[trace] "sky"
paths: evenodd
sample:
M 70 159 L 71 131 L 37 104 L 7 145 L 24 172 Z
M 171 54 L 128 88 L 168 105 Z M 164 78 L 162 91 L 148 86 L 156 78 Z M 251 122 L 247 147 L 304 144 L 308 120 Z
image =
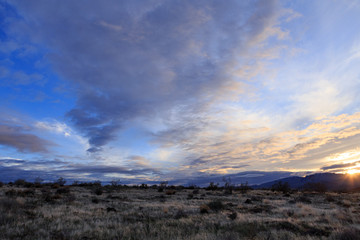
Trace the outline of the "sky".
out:
M 289 176 L 300 176 L 321 172 L 350 173 L 360 172 L 360 42 L 360 33 L 357 29 L 360 21 L 360 2 L 355 0 L 284 1 L 268 0 L 259 1 L 165 0 L 129 1 L 69 0 L 58 1 L 52 0 L 0 0 L 0 181 L 12 181 L 19 178 L 30 180 L 40 178 L 49 181 L 62 177 L 69 180 L 92 181 L 99 180 L 103 182 L 118 180 L 124 183 L 152 183 L 167 181 L 178 184 L 205 184 L 209 181 L 225 176 L 254 184 Z

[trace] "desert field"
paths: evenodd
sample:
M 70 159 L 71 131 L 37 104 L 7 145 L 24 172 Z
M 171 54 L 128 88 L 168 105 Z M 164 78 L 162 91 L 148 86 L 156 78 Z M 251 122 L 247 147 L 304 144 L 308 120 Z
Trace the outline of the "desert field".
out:
M 0 189 L 0 239 L 167 239 L 261 239 L 360 239 L 360 193 L 341 193 L 291 192 L 287 193 L 265 190 L 234 191 L 230 194 L 221 189 L 212 191 L 204 189 L 169 188 L 160 190 L 156 187 L 135 187 L 90 185 L 86 186 L 67 186 L 51 185 L 11 186 L 4 184 Z

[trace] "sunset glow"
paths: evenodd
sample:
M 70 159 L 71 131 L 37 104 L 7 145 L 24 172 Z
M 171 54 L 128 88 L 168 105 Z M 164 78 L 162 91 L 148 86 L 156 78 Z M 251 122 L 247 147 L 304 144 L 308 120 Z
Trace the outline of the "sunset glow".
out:
M 352 168 L 354 169 L 350 169 L 345 172 L 348 174 L 356 174 L 360 173 L 360 168 Z

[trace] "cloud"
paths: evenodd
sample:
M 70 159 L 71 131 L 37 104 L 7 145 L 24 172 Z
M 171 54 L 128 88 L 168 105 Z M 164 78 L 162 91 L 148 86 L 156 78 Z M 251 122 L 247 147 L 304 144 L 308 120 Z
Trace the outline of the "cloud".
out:
M 346 152 L 357 147 L 360 137 L 360 112 L 351 115 L 345 114 L 321 118 L 302 129 L 283 131 L 275 130 L 269 126 L 265 126 L 266 122 L 246 121 L 246 117 L 233 119 L 238 124 L 237 128 L 225 119 L 227 115 L 222 112 L 223 125 L 218 123 L 214 114 L 212 120 L 208 119 L 207 125 L 202 127 L 196 133 L 192 133 L 193 129 L 188 129 L 174 122 L 174 128 L 179 131 L 170 131 L 160 132 L 157 141 L 164 142 L 164 147 L 176 149 L 182 161 L 182 170 L 192 173 L 199 171 L 211 173 L 231 173 L 238 172 L 240 167 L 244 166 L 248 169 L 272 171 L 285 169 L 289 170 L 314 171 L 319 171 L 321 167 L 321 162 L 328 161 L 326 158 L 332 154 Z M 223 166 L 228 166 L 224 170 Z
M 261 62 L 278 56 L 279 46 L 274 46 L 272 52 L 265 42 L 270 37 L 280 40 L 286 39 L 286 33 L 277 26 L 280 8 L 276 1 L 229 1 L 225 2 L 215 1 L 139 1 L 111 1 L 104 4 L 98 1 L 64 1 L 60 4 L 50 1 L 39 1 L 30 2 L 17 1 L 13 3 L 24 20 L 13 32 L 30 37 L 33 42 L 46 46 L 52 52 L 47 56 L 56 71 L 65 79 L 77 86 L 78 99 L 76 105 L 66 116 L 89 140 L 90 152 L 98 151 L 110 141 L 114 140 L 126 122 L 140 118 L 159 117 L 164 120 L 175 109 L 180 107 L 193 116 L 205 111 L 215 101 L 220 101 L 240 94 L 245 85 L 240 83 L 262 71 L 261 66 L 255 70 L 248 70 L 251 64 L 262 66 Z M 269 51 L 266 56 L 258 53 Z
M 247 183 L 251 185 L 272 181 L 281 178 L 293 176 L 293 172 L 279 171 L 268 172 L 260 171 L 251 171 L 241 172 L 234 174 L 211 174 L 200 172 L 191 176 L 184 175 L 181 171 L 175 178 L 173 174 L 163 174 L 151 167 L 139 167 L 135 169 L 126 167 L 122 167 L 110 165 L 94 164 L 90 166 L 89 164 L 75 164 L 57 159 L 51 160 L 44 160 L 30 161 L 19 159 L 0 158 L 0 181 L 15 181 L 20 176 L 28 181 L 33 181 L 38 177 L 43 178 L 46 182 L 55 180 L 61 177 L 65 178 L 70 184 L 73 181 L 92 181 L 101 179 L 102 182 L 107 183 L 115 179 L 120 179 L 123 184 L 139 184 L 145 182 L 149 184 L 156 184 L 162 181 L 168 180 L 170 184 L 180 184 L 185 185 L 194 184 L 200 186 L 207 186 L 212 182 L 223 184 L 223 176 L 230 178 L 233 184 Z M 133 157 L 139 158 L 137 155 Z
M 19 178 L 19 175 L 29 181 L 33 180 L 37 177 L 40 177 L 47 181 L 53 181 L 60 177 L 64 177 L 68 180 L 75 181 L 75 180 L 88 181 L 98 180 L 101 179 L 105 181 L 110 181 L 115 178 L 111 176 L 120 176 L 124 181 L 131 182 L 132 176 L 138 176 L 138 181 L 144 181 L 145 176 L 155 176 L 161 174 L 157 169 L 149 167 L 141 166 L 134 168 L 124 167 L 111 165 L 93 164 L 76 164 L 58 159 L 23 160 L 21 159 L 0 158 L 0 181 L 13 181 Z
M 48 147 L 54 144 L 50 142 L 30 133 L 26 133 L 26 130 L 21 127 L 17 126 L 13 126 L 5 125 L 0 124 L 0 145 L 12 147 L 16 149 L 21 152 L 28 152 L 32 153 L 41 152 L 43 153 L 48 152 Z
M 360 164 L 360 161 L 356 161 L 358 162 L 347 163 L 339 164 L 334 164 L 329 166 L 325 166 L 320 169 L 325 170 L 341 169 L 356 166 L 359 164 Z

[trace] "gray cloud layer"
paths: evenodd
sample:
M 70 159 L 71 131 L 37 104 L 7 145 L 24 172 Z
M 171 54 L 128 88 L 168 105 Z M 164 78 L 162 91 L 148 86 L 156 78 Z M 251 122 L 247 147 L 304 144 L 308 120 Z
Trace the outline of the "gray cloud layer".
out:
M 31 161 L 11 159 L 0 159 L 0 181 L 14 181 L 17 179 L 22 178 L 28 181 L 33 181 L 38 177 L 39 177 L 47 181 L 53 181 L 60 177 L 64 177 L 70 183 L 73 181 L 92 181 L 101 179 L 105 183 L 117 178 L 106 176 L 106 174 L 122 174 L 121 183 L 126 184 L 139 184 L 145 182 L 149 184 L 156 184 L 167 179 L 162 177 L 156 169 L 149 168 L 145 168 L 133 170 L 127 168 L 121 167 L 98 165 L 89 166 L 82 164 L 73 165 L 73 164 L 57 160 L 51 161 Z M 291 172 L 281 171 L 268 172 L 258 171 L 248 171 L 246 172 L 240 172 L 236 174 L 218 175 L 220 174 L 208 174 L 199 172 L 195 177 L 188 177 L 184 178 L 170 179 L 169 184 L 184 185 L 189 185 L 194 184 L 200 186 L 208 186 L 211 181 L 222 185 L 224 184 L 223 179 L 224 176 L 231 180 L 233 184 L 238 184 L 248 182 L 248 184 L 259 184 L 279 179 L 280 178 L 289 177 L 295 174 Z M 127 176 L 140 175 L 158 175 L 157 180 L 138 177 L 137 179 L 129 178 Z M 42 166 L 41 170 L 37 167 L 38 166 Z
M 21 152 L 47 152 L 47 148 L 52 145 L 49 141 L 42 139 L 35 135 L 30 133 L 26 133 L 22 127 L 16 126 L 2 125 L 0 122 L 0 145 L 3 145 L 15 148 L 16 149 Z
M 71 121 L 89 140 L 91 152 L 96 151 L 115 138 L 117 133 L 127 121 L 142 117 L 150 117 L 159 116 L 164 119 L 175 109 L 181 112 L 183 108 L 191 116 L 202 111 L 213 101 L 226 96 L 237 87 L 238 80 L 230 72 L 244 70 L 237 68 L 236 64 L 246 65 L 247 56 L 252 46 L 277 33 L 268 30 L 275 24 L 277 5 L 275 1 L 164 1 L 160 0 L 148 1 L 107 1 L 105 5 L 102 1 L 61 1 L 38 0 L 34 1 L 12 1 L 25 21 L 14 28 L 17 34 L 30 36 L 33 42 L 43 44 L 52 51 L 48 56 L 57 72 L 78 87 L 78 99 L 76 105 L 67 115 Z

